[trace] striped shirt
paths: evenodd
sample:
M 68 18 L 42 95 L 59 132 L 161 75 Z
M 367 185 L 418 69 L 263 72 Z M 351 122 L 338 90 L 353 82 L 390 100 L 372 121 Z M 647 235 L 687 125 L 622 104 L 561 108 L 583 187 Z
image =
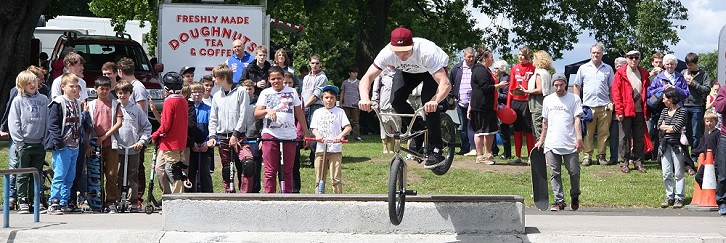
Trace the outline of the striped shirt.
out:
M 664 108 L 661 113 L 658 123 L 658 128 L 661 125 L 669 125 L 673 126 L 673 133 L 660 132 L 664 135 L 662 139 L 671 144 L 680 144 L 680 140 L 681 130 L 685 127 L 687 118 L 687 111 L 679 106 L 672 116 L 668 115 L 669 108 Z
M 465 61 L 462 65 L 462 74 L 460 83 L 459 88 L 459 105 L 465 107 L 469 105 L 471 98 L 471 93 L 472 89 L 471 82 L 471 78 L 472 74 L 471 67 L 467 66 Z

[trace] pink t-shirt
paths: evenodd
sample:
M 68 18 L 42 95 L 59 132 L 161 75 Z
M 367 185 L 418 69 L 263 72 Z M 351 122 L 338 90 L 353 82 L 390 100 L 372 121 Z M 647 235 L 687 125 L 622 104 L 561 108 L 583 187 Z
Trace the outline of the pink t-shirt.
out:
M 99 99 L 95 102 L 96 106 L 93 116 L 93 121 L 95 121 L 93 125 L 95 131 L 98 136 L 101 136 L 111 129 L 112 125 L 111 114 L 112 116 L 111 109 L 111 101 L 103 101 Z M 111 146 L 111 140 L 112 139 L 108 138 L 103 141 L 102 146 L 103 147 Z M 117 111 L 117 116 L 122 116 L 123 114 Z

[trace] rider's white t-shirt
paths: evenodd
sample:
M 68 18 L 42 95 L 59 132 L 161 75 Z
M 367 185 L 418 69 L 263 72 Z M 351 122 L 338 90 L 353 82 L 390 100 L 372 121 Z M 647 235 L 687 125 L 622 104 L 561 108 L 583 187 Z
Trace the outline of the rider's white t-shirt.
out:
M 411 56 L 405 61 L 403 61 L 395 55 L 395 54 L 390 48 L 390 43 L 380 51 L 374 60 L 373 64 L 381 70 L 385 69 L 388 65 L 407 73 L 421 73 L 428 72 L 432 74 L 448 65 L 449 57 L 443 50 L 434 43 L 428 40 L 421 38 L 413 38 L 414 43 Z
M 576 145 L 577 136 L 574 123 L 574 118 L 583 115 L 581 99 L 568 91 L 564 96 L 560 97 L 555 93 L 546 96 L 543 102 L 542 117 L 548 122 L 547 131 L 544 143 L 544 152 L 552 151 L 554 154 L 565 155 L 577 152 Z
M 317 109 L 312 115 L 310 127 L 312 129 L 317 129 L 324 139 L 332 139 L 342 132 L 343 127 L 350 125 L 349 121 L 344 110 L 338 107 L 334 107 L 330 109 L 324 108 Z M 327 152 L 342 152 L 342 143 L 328 143 Z M 324 151 L 324 143 L 317 143 L 315 151 L 320 152 Z

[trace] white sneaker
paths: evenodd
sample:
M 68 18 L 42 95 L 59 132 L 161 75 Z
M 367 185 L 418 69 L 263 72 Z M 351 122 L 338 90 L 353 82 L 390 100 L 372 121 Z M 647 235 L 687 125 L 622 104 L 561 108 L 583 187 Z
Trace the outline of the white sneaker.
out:
M 463 155 L 465 156 L 477 156 L 477 154 L 476 150 L 471 150 L 467 153 Z

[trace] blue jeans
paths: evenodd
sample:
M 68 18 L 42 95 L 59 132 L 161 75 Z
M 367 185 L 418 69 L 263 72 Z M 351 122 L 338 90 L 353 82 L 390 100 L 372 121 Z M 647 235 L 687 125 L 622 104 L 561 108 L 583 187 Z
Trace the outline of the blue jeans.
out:
M 17 149 L 15 144 L 12 139 L 9 139 L 8 146 L 9 144 L 8 155 L 8 169 L 16 169 L 18 165 L 18 160 L 16 151 Z M 12 174 L 9 177 L 10 182 L 9 184 L 10 190 L 9 188 L 9 193 L 11 198 L 17 198 L 16 183 L 16 175 Z
M 77 158 L 79 154 L 79 150 L 66 147 L 60 150 L 52 150 L 52 165 L 54 173 L 51 186 L 50 203 L 54 199 L 58 199 L 61 206 L 67 206 L 70 198 L 70 188 L 72 187 L 76 172 L 76 166 Z
M 666 197 L 670 199 L 676 198 L 675 199 L 684 200 L 685 184 L 685 180 L 684 176 L 685 172 L 684 161 L 678 160 L 678 155 L 686 151 L 681 151 L 681 145 L 669 145 L 663 144 L 665 147 L 662 156 L 661 164 L 662 168 L 662 177 L 665 187 Z
M 703 121 L 704 114 L 705 112 L 703 107 L 697 106 L 687 106 L 685 108 L 687 112 L 686 129 L 686 134 L 689 142 L 690 148 L 696 148 L 700 143 L 702 137 L 704 133 L 704 129 L 705 125 Z
M 459 129 L 461 142 L 460 151 L 465 152 L 475 149 L 473 145 L 473 140 L 474 133 L 468 118 L 467 117 L 467 112 L 468 106 L 462 106 L 457 103 L 457 111 L 460 121 L 460 125 Z

